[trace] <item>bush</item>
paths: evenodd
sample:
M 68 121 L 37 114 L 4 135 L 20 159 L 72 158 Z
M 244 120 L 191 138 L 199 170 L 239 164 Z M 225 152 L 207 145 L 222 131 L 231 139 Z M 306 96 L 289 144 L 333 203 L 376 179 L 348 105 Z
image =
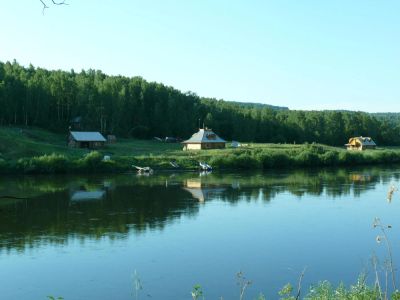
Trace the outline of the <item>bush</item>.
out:
M 262 167 L 262 164 L 260 164 L 256 157 L 249 154 L 242 154 L 238 156 L 233 160 L 234 166 L 235 168 L 240 169 L 257 169 Z
M 76 166 L 78 169 L 82 169 L 88 171 L 100 170 L 103 166 L 103 156 L 100 152 L 96 151 L 92 151 L 84 156 L 85 157 L 76 161 Z
M 259 169 L 263 166 L 257 156 L 250 154 L 246 152 L 243 152 L 237 155 L 233 154 L 224 155 L 224 156 L 220 155 L 211 157 L 209 162 L 212 167 L 219 169 Z
M 270 168 L 274 165 L 273 164 L 272 156 L 269 152 L 265 151 L 257 154 L 256 158 L 261 166 L 265 169 Z
M 377 161 L 383 163 L 395 163 L 400 161 L 400 157 L 399 154 L 393 151 L 390 150 L 386 150 L 381 152 L 376 152 L 374 156 L 375 156 Z
M 297 165 L 302 166 L 315 166 L 320 165 L 320 161 L 319 157 L 317 153 L 312 150 L 314 149 L 307 149 L 309 150 L 304 150 L 301 152 L 295 157 L 295 161 Z
M 53 154 L 49 155 L 45 155 L 36 157 L 19 159 L 17 162 L 17 169 L 21 170 L 25 173 L 65 173 L 68 169 L 68 162 L 67 158 L 63 155 L 53 153 Z
M 272 152 L 271 155 L 271 161 L 272 167 L 285 167 L 289 166 L 292 162 L 292 160 L 290 156 L 287 153 L 283 152 Z
M 293 163 L 294 159 L 291 158 L 287 152 L 283 152 L 273 151 L 263 150 L 265 151 L 259 152 L 253 157 L 253 158 L 256 163 L 257 166 L 265 169 L 277 167 L 287 167 L 291 165 Z
M 314 143 L 310 144 L 306 143 L 302 148 L 310 152 L 317 154 L 323 154 L 325 151 L 323 146 Z
M 355 165 L 363 161 L 363 154 L 359 152 L 354 152 L 344 151 L 339 154 L 339 163 L 345 165 Z
M 327 151 L 322 155 L 320 156 L 320 160 L 323 165 L 329 166 L 333 166 L 338 164 L 339 160 L 339 153 L 336 151 Z

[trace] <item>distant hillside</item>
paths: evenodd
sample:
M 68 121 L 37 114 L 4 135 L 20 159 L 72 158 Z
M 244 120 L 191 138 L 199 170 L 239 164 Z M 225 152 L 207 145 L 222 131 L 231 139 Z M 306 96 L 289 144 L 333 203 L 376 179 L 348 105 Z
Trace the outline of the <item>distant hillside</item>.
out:
M 380 120 L 387 120 L 392 123 L 395 124 L 400 124 L 400 113 L 397 113 L 388 112 L 384 113 L 372 113 L 370 114 Z
M 289 110 L 289 108 L 284 106 L 276 106 L 268 104 L 261 103 L 247 102 L 225 101 L 229 103 L 231 103 L 237 105 L 241 107 L 254 108 L 269 108 L 275 110 Z

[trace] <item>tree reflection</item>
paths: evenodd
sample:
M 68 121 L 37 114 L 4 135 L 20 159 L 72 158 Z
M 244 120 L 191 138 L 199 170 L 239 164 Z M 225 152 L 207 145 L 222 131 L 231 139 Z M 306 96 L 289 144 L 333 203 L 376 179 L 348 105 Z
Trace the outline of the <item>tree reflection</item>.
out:
M 129 233 L 139 234 L 148 230 L 159 230 L 183 216 L 196 216 L 201 206 L 210 201 L 224 201 L 234 204 L 244 201 L 271 201 L 280 194 L 288 192 L 301 198 L 309 195 L 335 197 L 352 194 L 357 197 L 370 190 L 375 188 L 377 184 L 386 183 L 399 178 L 399 173 L 392 169 L 369 168 L 353 170 L 340 169 L 274 172 L 250 174 L 240 173 L 215 173 L 204 176 L 194 173 L 171 174 L 167 173 L 144 178 L 128 174 L 108 177 L 70 177 L 66 176 L 48 177 L 26 177 L 2 178 L 0 184 L 0 195 L 13 195 L 30 198 L 25 200 L 17 199 L 0 199 L 0 250 L 20 250 L 48 243 L 67 243 L 69 238 L 94 239 L 105 236 L 121 239 L 126 238 Z

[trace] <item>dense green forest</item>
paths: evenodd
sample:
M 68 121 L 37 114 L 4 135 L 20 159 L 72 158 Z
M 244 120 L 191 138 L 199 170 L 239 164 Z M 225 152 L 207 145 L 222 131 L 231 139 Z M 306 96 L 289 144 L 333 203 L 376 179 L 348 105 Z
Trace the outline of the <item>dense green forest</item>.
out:
M 270 106 L 244 105 L 226 101 L 200 97 L 190 92 L 184 93 L 174 88 L 159 83 L 149 82 L 140 77 L 109 76 L 97 70 L 82 71 L 78 73 L 74 71 L 51 71 L 31 66 L 24 67 L 15 61 L 4 63 L 0 62 L 0 126 L 35 126 L 59 132 L 67 132 L 72 120 L 77 117 L 81 117 L 83 130 L 97 130 L 106 134 L 111 133 L 125 137 L 145 138 L 171 136 L 187 138 L 197 129 L 200 120 L 213 129 L 225 139 L 256 142 L 298 143 L 309 142 L 317 142 L 332 145 L 344 145 L 350 136 L 360 135 L 373 137 L 379 145 L 400 145 L 400 126 L 397 118 L 376 117 L 373 115 L 361 112 L 331 111 L 296 111 L 277 109 Z

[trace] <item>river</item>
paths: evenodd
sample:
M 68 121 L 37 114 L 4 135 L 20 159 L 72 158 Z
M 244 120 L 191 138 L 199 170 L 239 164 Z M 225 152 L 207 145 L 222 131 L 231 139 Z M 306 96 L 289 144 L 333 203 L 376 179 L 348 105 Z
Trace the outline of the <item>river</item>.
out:
M 289 282 L 296 286 L 301 272 L 305 269 L 303 291 L 320 280 L 328 280 L 333 283 L 355 283 L 359 274 L 365 271 L 371 283 L 374 279 L 371 258 L 375 254 L 382 264 L 387 255 L 384 244 L 375 242 L 379 231 L 371 225 L 376 216 L 393 227 L 387 230 L 393 249 L 395 264 L 400 261 L 400 220 L 399 216 L 400 196 L 395 193 L 391 202 L 386 201 L 389 187 L 399 185 L 400 169 L 373 167 L 357 169 L 293 170 L 258 173 L 162 173 L 149 176 L 125 175 L 8 177 L 0 177 L 0 195 L 18 197 L 0 199 L 0 299 L 46 299 L 47 295 L 60 296 L 67 300 L 90 299 L 159 299 L 168 300 L 191 299 L 190 292 L 195 284 L 200 284 L 207 299 L 240 299 L 237 272 L 241 271 L 251 283 L 246 290 L 246 299 L 253 299 L 261 292 L 269 299 L 277 299 L 279 289 Z

